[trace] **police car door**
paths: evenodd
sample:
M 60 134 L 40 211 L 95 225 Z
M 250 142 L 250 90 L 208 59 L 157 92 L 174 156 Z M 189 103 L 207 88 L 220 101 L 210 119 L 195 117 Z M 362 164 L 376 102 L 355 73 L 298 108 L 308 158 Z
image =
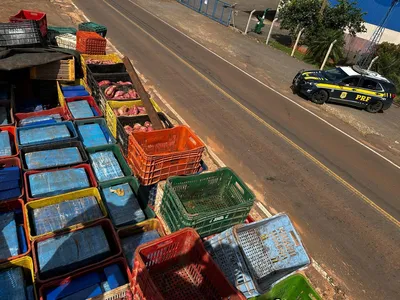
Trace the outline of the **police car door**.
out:
M 383 89 L 379 82 L 373 79 L 363 77 L 361 81 L 357 90 L 357 94 L 355 100 L 358 101 L 361 106 L 367 106 L 369 102 L 373 101 L 374 100 L 380 99 L 383 97 L 384 93 Z
M 358 101 L 355 100 L 357 96 L 357 88 L 359 84 L 361 77 L 359 76 L 351 76 L 353 77 L 348 77 L 342 80 L 337 87 L 331 94 L 331 99 L 335 102 L 342 103 L 346 103 L 350 102 L 353 104 L 358 105 Z

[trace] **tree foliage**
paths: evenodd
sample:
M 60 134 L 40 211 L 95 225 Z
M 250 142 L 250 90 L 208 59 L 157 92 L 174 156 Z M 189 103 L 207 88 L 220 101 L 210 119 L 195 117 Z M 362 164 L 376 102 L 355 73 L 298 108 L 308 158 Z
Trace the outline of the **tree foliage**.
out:
M 392 43 L 385 42 L 378 45 L 376 53 L 379 57 L 373 66 L 373 70 L 386 77 L 392 81 L 396 86 L 398 94 L 400 91 L 400 72 L 399 74 L 400 66 L 400 46 Z

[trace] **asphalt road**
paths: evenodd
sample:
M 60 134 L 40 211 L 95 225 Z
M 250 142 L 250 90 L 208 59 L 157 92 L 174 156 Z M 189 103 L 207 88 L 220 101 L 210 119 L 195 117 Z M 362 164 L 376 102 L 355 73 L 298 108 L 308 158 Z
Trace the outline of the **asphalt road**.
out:
M 155 86 L 164 97 L 221 158 L 226 164 L 234 169 L 257 193 L 258 199 L 274 210 L 287 212 L 295 223 L 311 256 L 322 265 L 348 295 L 356 299 L 398 299 L 400 288 L 400 254 L 399 245 L 400 195 L 399 188 L 400 170 L 257 82 L 126 0 L 73 0 L 91 20 L 108 26 L 108 36 L 121 52 L 133 59 L 135 65 Z M 375 210 L 374 205 L 385 212 Z M 393 216 L 392 221 L 385 214 Z

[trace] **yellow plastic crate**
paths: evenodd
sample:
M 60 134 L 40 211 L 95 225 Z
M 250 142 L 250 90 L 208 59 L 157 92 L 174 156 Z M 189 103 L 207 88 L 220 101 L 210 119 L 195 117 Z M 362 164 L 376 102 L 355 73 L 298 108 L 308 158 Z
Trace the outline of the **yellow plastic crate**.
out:
M 61 88 L 62 86 L 75 85 L 80 85 L 84 86 L 87 91 L 91 94 L 91 90 L 88 86 L 86 82 L 82 79 L 78 79 L 73 82 L 75 83 L 64 84 L 57 81 L 57 86 L 58 96 L 59 102 L 61 106 L 65 106 L 66 105 L 65 98 L 62 92 Z
M 165 236 L 165 233 L 161 224 L 159 220 L 154 218 L 153 219 L 149 219 L 134 225 L 130 225 L 123 227 L 120 228 L 117 232 L 119 238 L 123 238 L 129 236 L 148 231 L 155 230 L 159 233 L 160 237 Z
M 106 109 L 105 110 L 105 114 L 106 122 L 110 130 L 114 137 L 115 139 L 117 135 L 117 117 L 114 112 L 113 109 L 118 109 L 123 106 L 126 106 L 130 108 L 134 106 L 134 105 L 139 106 L 143 106 L 142 100 L 136 100 L 132 101 L 107 101 Z M 162 110 L 161 109 L 153 99 L 150 99 L 153 106 L 157 112 L 162 112 Z
M 103 218 L 107 216 L 107 210 L 102 200 L 99 192 L 97 188 L 89 188 L 81 190 L 42 199 L 26 203 L 24 208 L 28 217 L 31 210 L 62 202 L 90 196 L 94 196 L 96 199 L 103 214 Z M 29 216 L 28 219 L 27 226 L 30 240 L 33 241 L 40 237 L 55 233 L 56 232 L 69 231 L 69 230 L 81 227 L 84 225 L 92 223 L 98 219 L 82 224 L 83 223 L 73 225 L 54 232 L 50 232 L 40 235 L 33 235 L 33 233 L 30 225 Z
M 83 69 L 84 77 L 85 81 L 87 78 L 87 71 L 86 60 L 90 59 L 103 60 L 109 60 L 114 62 L 115 63 L 123 63 L 122 59 L 116 54 L 115 53 L 111 53 L 113 54 L 99 55 L 81 54 L 81 64 Z
M 31 285 L 32 283 L 34 290 L 35 298 L 38 299 L 36 291 L 35 283 L 34 270 L 32 258 L 28 256 L 25 256 L 20 258 L 13 260 L 0 264 L 0 271 L 3 270 L 11 268 L 20 267 L 23 269 L 24 275 L 25 280 L 27 285 Z
M 73 56 L 72 59 L 62 60 L 39 66 L 30 68 L 30 78 L 40 80 L 50 80 L 71 81 L 75 81 L 75 59 Z

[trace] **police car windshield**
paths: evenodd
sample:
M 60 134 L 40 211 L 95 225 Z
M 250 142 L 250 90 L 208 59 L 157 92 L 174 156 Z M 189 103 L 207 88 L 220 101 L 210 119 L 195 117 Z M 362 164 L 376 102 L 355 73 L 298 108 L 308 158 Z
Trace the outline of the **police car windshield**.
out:
M 334 68 L 336 69 L 331 69 L 323 72 L 326 78 L 331 81 L 339 81 L 343 79 L 348 76 L 343 70 L 339 68 Z

